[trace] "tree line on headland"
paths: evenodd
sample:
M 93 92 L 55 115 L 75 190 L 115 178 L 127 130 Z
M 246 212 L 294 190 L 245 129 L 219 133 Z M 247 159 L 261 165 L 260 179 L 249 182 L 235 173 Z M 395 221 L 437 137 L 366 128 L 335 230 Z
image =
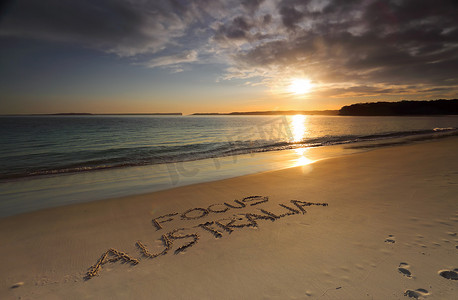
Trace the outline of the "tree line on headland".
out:
M 342 116 L 398 116 L 421 115 L 458 115 L 458 99 L 447 100 L 443 99 L 437 100 L 425 101 L 409 101 L 405 100 L 398 102 L 386 102 L 364 103 L 353 104 L 348 106 L 345 106 L 340 109 L 338 114 Z

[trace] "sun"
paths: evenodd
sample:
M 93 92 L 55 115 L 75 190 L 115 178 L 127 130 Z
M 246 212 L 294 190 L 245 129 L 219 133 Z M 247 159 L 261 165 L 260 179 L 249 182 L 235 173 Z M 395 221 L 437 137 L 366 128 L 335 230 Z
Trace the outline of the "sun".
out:
M 309 92 L 312 88 L 312 83 L 309 79 L 299 78 L 295 78 L 291 79 L 291 82 L 288 88 L 289 92 L 297 95 L 301 95 Z

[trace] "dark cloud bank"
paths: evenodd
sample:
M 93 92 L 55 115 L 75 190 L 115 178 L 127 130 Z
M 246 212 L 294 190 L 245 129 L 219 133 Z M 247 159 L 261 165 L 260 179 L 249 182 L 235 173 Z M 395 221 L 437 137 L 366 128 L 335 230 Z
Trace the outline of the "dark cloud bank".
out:
M 348 93 L 354 95 L 420 92 L 427 93 L 456 93 L 458 82 L 458 24 L 456 20 L 458 6 L 456 1 L 431 0 L 375 0 L 371 1 L 353 0 L 313 1 L 286 0 L 280 1 L 259 0 L 225 1 L 206 0 L 188 1 L 177 0 L 163 1 L 75 1 L 67 0 L 27 1 L 11 1 L 4 7 L 0 21 L 0 37 L 15 37 L 41 39 L 73 43 L 126 57 L 151 67 L 168 68 L 181 71 L 181 66 L 196 63 L 220 63 L 227 66 L 225 78 L 242 78 L 257 77 L 268 83 L 281 76 L 304 75 L 319 83 L 326 83 L 330 85 L 323 93 L 329 96 Z

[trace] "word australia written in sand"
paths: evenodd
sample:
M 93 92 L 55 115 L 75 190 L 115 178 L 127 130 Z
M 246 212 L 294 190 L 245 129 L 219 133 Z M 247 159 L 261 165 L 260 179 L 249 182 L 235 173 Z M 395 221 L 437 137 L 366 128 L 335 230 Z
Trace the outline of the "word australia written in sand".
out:
M 136 245 L 140 253 L 143 258 L 152 259 L 170 253 L 174 249 L 173 253 L 177 254 L 195 245 L 199 242 L 200 237 L 199 233 L 203 232 L 211 235 L 218 239 L 232 233 L 236 230 L 247 227 L 257 228 L 260 221 L 269 221 L 273 222 L 282 218 L 289 216 L 307 213 L 306 207 L 313 206 L 328 206 L 328 203 L 318 203 L 296 200 L 290 200 L 284 203 L 278 204 L 278 208 L 273 212 L 260 207 L 269 201 L 269 197 L 265 196 L 249 196 L 239 200 L 235 200 L 231 202 L 217 203 L 204 208 L 199 207 L 189 209 L 181 213 L 174 212 L 159 216 L 152 219 L 152 223 L 156 231 L 164 231 L 165 224 L 173 224 L 174 221 L 181 220 L 181 224 L 184 222 L 194 223 L 198 220 L 208 216 L 215 215 L 214 220 L 204 222 L 186 227 L 175 228 L 161 235 L 160 239 L 163 245 L 161 250 L 153 253 L 141 240 L 137 241 Z M 110 248 L 101 256 L 95 264 L 91 266 L 86 274 L 85 278 L 89 279 L 97 275 L 105 264 L 120 261 L 134 265 L 140 264 L 141 258 L 135 258 L 128 254 L 118 250 Z M 243 209 L 243 213 L 237 211 Z

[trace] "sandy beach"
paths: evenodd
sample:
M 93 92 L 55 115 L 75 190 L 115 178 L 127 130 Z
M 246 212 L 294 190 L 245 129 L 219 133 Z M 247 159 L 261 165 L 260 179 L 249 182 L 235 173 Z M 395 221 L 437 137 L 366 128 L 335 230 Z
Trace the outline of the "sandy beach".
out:
M 139 196 L 113 199 L 55 208 L 0 219 L 0 254 L 1 258 L 0 299 L 410 299 L 456 299 L 458 294 L 458 161 L 457 157 L 458 137 L 386 148 L 324 160 L 299 167 L 186 186 Z

